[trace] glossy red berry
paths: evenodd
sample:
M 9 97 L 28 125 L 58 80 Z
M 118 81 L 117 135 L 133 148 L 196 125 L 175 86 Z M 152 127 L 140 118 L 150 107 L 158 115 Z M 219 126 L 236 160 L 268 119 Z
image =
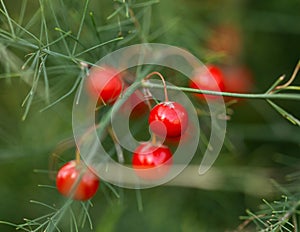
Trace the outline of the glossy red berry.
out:
M 106 104 L 110 104 L 115 102 L 121 93 L 122 91 L 123 86 L 122 79 L 121 81 L 122 76 L 117 69 L 110 67 L 105 66 L 107 67 L 95 67 L 91 68 L 90 73 L 87 79 L 87 87 L 89 94 L 99 100 L 100 103 L 103 102 Z
M 222 71 L 217 66 L 209 65 L 206 70 L 204 67 L 201 67 L 194 72 L 192 79 L 189 84 L 190 88 L 200 89 L 201 90 L 220 91 L 224 91 L 225 87 L 224 82 L 224 77 Z M 217 96 L 199 94 L 196 94 L 197 97 L 202 100 L 206 97 L 210 99 L 215 99 L 219 97 Z
M 135 169 L 136 173 L 140 178 L 150 180 L 156 180 L 166 176 L 170 169 L 172 164 L 172 153 L 168 147 L 163 145 L 154 145 L 150 142 L 143 142 L 138 146 L 134 152 L 132 160 L 132 164 L 134 169 Z
M 148 120 L 150 127 L 151 131 L 157 135 L 163 137 L 177 137 L 184 133 L 188 125 L 188 114 L 185 108 L 180 104 L 176 102 L 161 102 L 154 107 L 150 112 Z
M 84 164 L 79 164 L 74 160 L 65 164 L 58 172 L 56 179 L 56 186 L 59 192 L 66 197 L 70 197 L 75 200 L 85 201 L 92 198 L 95 194 L 98 188 L 100 182 L 98 177 L 88 168 Z

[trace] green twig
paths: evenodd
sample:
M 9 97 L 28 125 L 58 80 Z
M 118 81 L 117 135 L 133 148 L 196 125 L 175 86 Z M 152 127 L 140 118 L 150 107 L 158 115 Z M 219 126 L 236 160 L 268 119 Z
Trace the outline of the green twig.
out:
M 206 90 L 202 90 L 191 88 L 183 87 L 171 86 L 167 86 L 167 89 L 172 90 L 185 91 L 183 92 L 196 93 L 210 95 L 220 96 L 229 97 L 239 98 L 258 99 L 267 99 L 288 100 L 300 100 L 300 94 L 270 94 L 266 93 L 254 94 L 234 93 L 226 92 L 212 91 Z M 164 89 L 163 85 L 159 84 L 151 83 L 150 81 L 146 81 L 142 83 L 142 86 L 146 88 L 159 88 Z

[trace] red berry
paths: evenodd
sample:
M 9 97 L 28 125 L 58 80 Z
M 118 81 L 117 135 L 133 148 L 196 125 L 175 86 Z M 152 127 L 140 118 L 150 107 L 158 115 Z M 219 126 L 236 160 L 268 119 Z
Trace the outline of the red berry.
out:
M 192 79 L 189 84 L 190 88 L 200 89 L 201 90 L 220 91 L 224 91 L 225 88 L 224 83 L 224 77 L 222 72 L 218 67 L 211 65 L 207 67 L 207 69 L 201 67 L 195 71 L 193 76 Z M 215 99 L 219 97 L 217 96 L 210 95 L 196 94 L 196 95 L 197 97 L 202 100 L 206 97 L 210 99 Z
M 140 178 L 150 180 L 154 180 L 159 179 L 165 176 L 168 172 L 171 166 L 172 162 L 172 154 L 170 150 L 167 146 L 159 145 L 154 145 L 150 142 L 143 142 L 138 146 L 134 152 L 132 162 L 133 168 L 135 169 L 136 173 Z
M 59 192 L 66 197 L 70 197 L 75 200 L 79 200 L 84 201 L 92 198 L 95 194 L 98 188 L 99 184 L 99 179 L 89 168 L 82 164 L 79 164 L 74 160 L 65 164 L 58 172 L 56 180 L 56 185 Z
M 115 102 L 121 93 L 122 91 L 123 86 L 121 78 L 122 76 L 117 69 L 111 67 L 105 66 L 107 67 L 95 67 L 91 68 L 90 73 L 87 80 L 87 87 L 89 94 L 99 100 L 99 102 L 103 102 L 107 104 L 111 104 Z
M 176 102 L 161 102 L 154 107 L 151 111 L 148 120 L 150 127 L 151 131 L 157 135 L 163 137 L 177 137 L 184 133 L 188 125 L 188 114 L 185 108 L 180 104 Z

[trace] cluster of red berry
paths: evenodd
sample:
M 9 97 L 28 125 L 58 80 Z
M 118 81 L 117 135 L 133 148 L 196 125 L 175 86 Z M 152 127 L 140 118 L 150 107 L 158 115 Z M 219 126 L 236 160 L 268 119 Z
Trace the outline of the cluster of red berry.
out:
M 159 103 L 150 110 L 148 121 L 150 129 L 152 133 L 152 141 L 141 142 L 139 146 L 134 150 L 132 160 L 132 166 L 139 178 L 147 180 L 154 180 L 162 178 L 166 176 L 170 170 L 173 161 L 172 152 L 168 146 L 159 141 L 163 139 L 173 139 L 180 138 L 187 129 L 189 122 L 188 113 L 184 106 L 177 102 L 169 101 L 166 93 L 165 101 Z M 99 185 L 99 179 L 90 168 L 85 166 L 82 162 L 73 160 L 64 165 L 59 171 L 57 175 L 57 189 L 63 195 L 78 200 L 87 200 L 93 197 L 96 192 Z M 110 67 L 97 68 L 91 68 L 87 81 L 87 90 L 91 97 L 95 97 L 99 104 L 113 104 L 128 87 L 124 83 L 122 74 L 117 69 Z M 225 90 L 235 91 L 232 86 L 240 87 L 231 75 L 230 83 L 226 82 L 222 71 L 216 66 L 211 65 L 206 68 L 201 68 L 196 70 L 189 84 L 190 88 L 215 91 L 227 91 Z M 140 92 L 134 92 L 126 102 L 133 105 L 138 99 Z M 205 98 L 213 99 L 217 97 L 205 96 L 202 94 L 195 95 L 202 100 Z M 162 139 L 157 140 L 156 136 Z
M 143 142 L 133 151 L 132 166 L 140 178 L 149 180 L 150 179 L 155 179 L 160 178 L 166 175 L 172 163 L 172 153 L 168 146 L 164 145 L 155 139 L 151 141 Z M 166 96 L 165 101 L 158 104 L 150 110 L 150 113 L 148 121 L 150 129 L 154 135 L 163 138 L 179 137 L 186 130 L 188 123 L 188 114 L 185 108 L 180 103 L 169 101 Z M 105 67 L 103 68 L 99 68 L 92 70 L 87 81 L 88 92 L 97 97 L 98 102 L 103 102 L 106 104 L 110 104 L 114 103 L 121 93 L 124 85 L 122 81 L 122 75 L 115 69 L 111 67 Z M 139 92 L 134 92 L 126 103 L 133 103 L 137 100 Z

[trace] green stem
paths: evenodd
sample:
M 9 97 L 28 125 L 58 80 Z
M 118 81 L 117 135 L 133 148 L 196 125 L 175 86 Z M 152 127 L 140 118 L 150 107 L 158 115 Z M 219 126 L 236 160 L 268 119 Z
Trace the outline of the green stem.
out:
M 202 90 L 191 88 L 183 87 L 171 86 L 167 86 L 167 89 L 172 90 L 176 90 L 193 93 L 197 93 L 211 95 L 240 98 L 257 99 L 267 99 L 288 100 L 300 100 L 300 94 L 276 94 L 262 93 L 254 94 L 238 93 L 222 92 L 216 91 Z M 159 84 L 155 84 L 148 81 L 142 82 L 142 86 L 148 88 L 159 88 L 163 89 L 164 87 L 163 85 Z

